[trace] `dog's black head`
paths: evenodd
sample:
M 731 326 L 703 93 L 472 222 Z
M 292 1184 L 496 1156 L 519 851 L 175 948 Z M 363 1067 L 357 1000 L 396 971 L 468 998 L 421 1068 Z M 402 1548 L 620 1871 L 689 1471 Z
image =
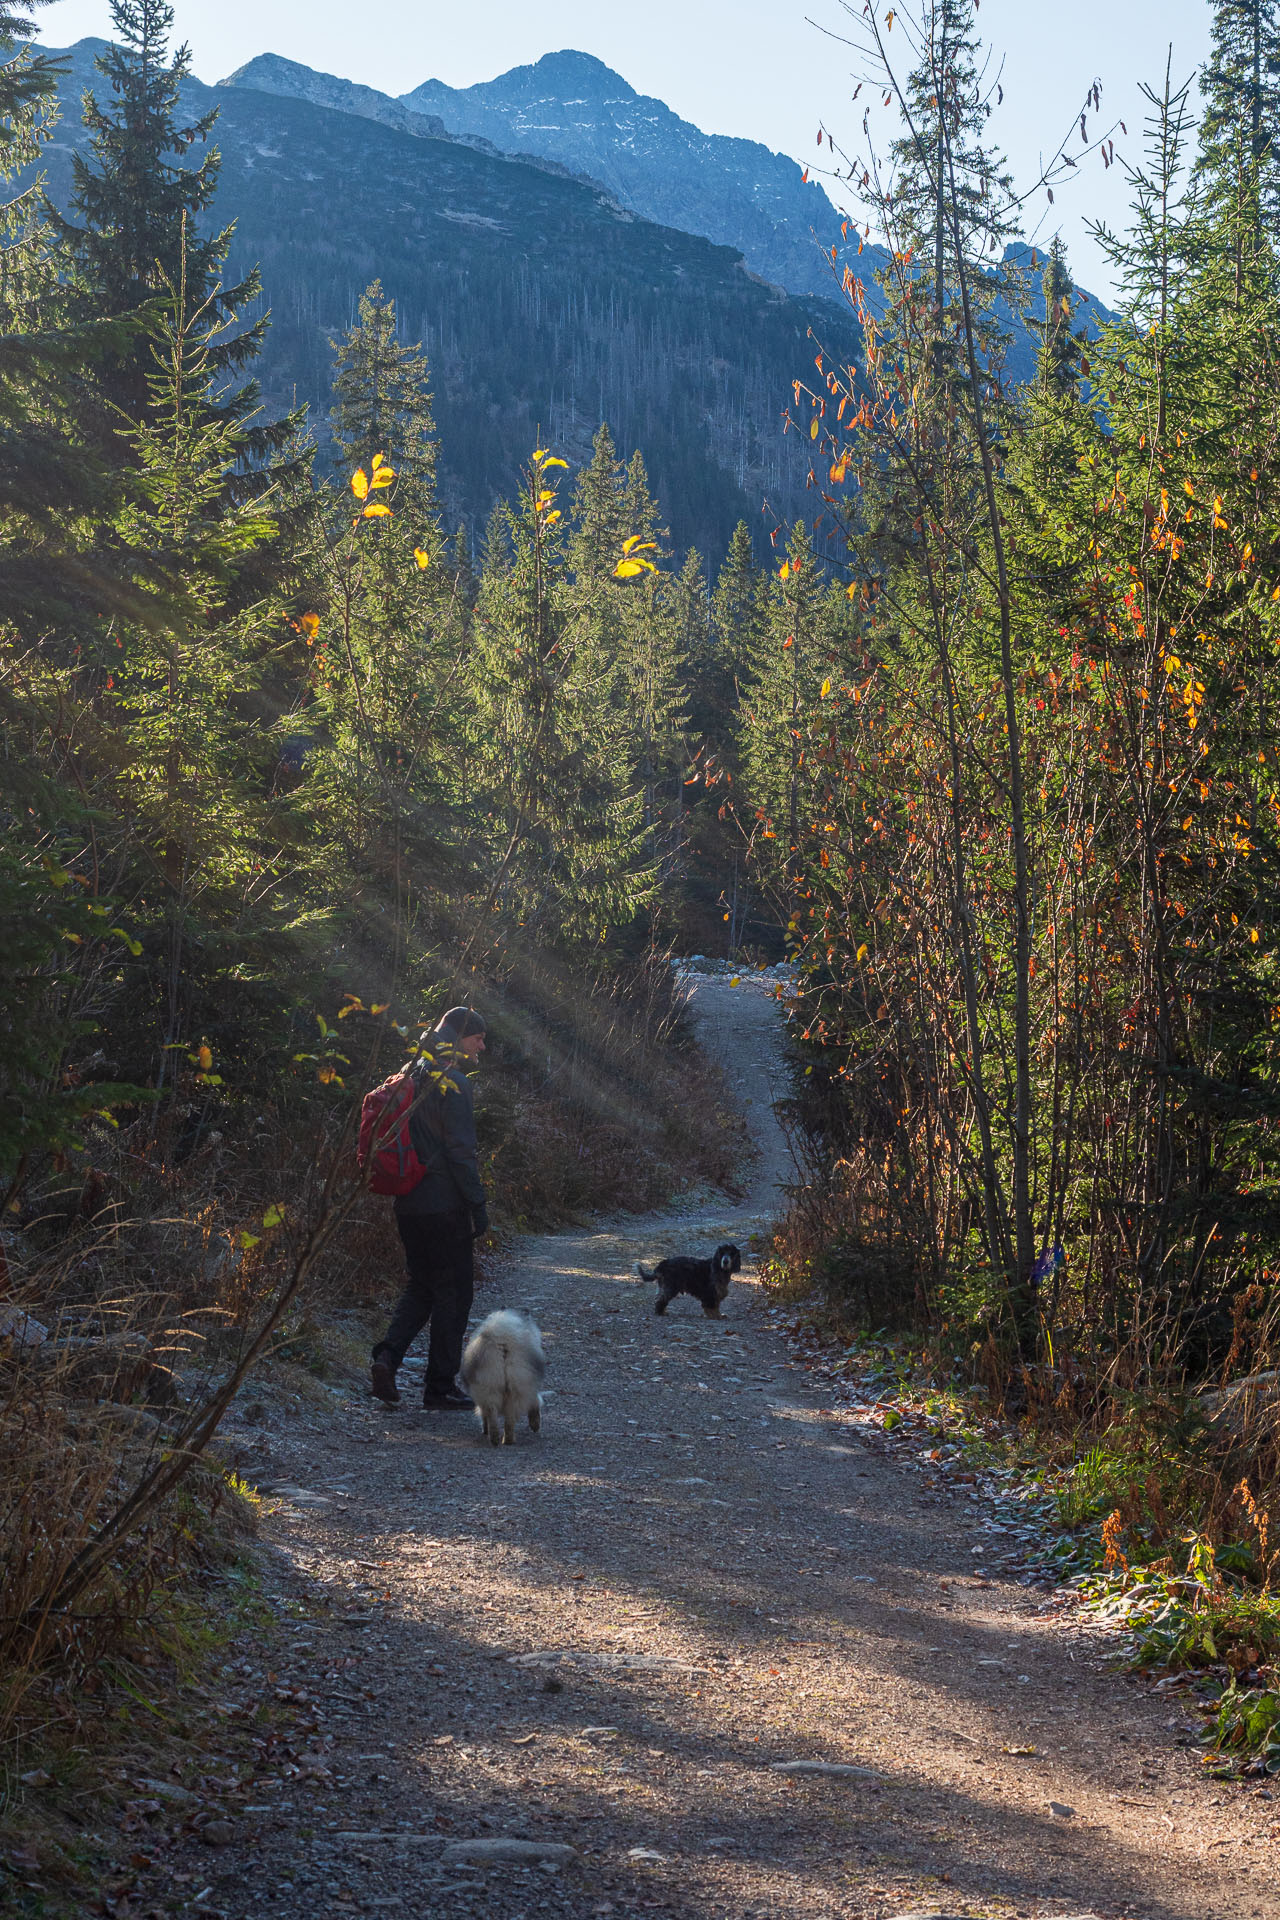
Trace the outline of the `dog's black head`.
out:
M 741 1256 L 738 1247 L 730 1243 L 725 1243 L 717 1248 L 711 1263 L 713 1272 L 715 1289 L 718 1299 L 723 1300 L 728 1293 L 731 1275 L 741 1269 Z

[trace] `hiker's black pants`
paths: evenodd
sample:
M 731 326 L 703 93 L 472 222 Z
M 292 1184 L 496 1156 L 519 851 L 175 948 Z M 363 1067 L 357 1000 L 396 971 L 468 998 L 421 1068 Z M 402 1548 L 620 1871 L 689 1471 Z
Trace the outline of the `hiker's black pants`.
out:
M 428 1395 L 446 1392 L 454 1383 L 461 1361 L 467 1323 L 474 1293 L 473 1244 L 469 1211 L 445 1214 L 397 1215 L 397 1224 L 406 1256 L 407 1282 L 384 1338 L 374 1350 L 374 1359 L 387 1358 L 398 1368 L 411 1344 L 426 1324 L 431 1323 L 424 1390 Z

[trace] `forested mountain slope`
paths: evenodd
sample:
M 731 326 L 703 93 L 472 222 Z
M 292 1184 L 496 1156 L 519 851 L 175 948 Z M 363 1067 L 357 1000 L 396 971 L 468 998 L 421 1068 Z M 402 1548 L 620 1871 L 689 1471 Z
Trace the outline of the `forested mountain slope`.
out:
M 620 446 L 642 448 L 675 542 L 720 557 L 739 517 L 766 531 L 804 510 L 808 455 L 781 431 L 792 379 L 812 366 L 811 323 L 842 356 L 854 352 L 854 323 L 833 306 L 794 300 L 751 279 L 731 250 L 636 218 L 589 184 L 447 140 L 421 137 L 304 100 L 188 83 L 186 106 L 221 109 L 214 137 L 224 156 L 214 219 L 238 223 L 231 267 L 259 262 L 272 322 L 259 369 L 270 411 L 306 399 L 324 431 L 334 335 L 351 324 L 359 294 L 376 275 L 395 299 L 404 336 L 422 341 L 434 372 L 446 503 L 480 525 L 496 498 L 513 490 L 518 465 L 540 435 L 574 458 L 586 456 L 595 427 L 607 418 Z M 103 43 L 85 39 L 67 53 L 63 136 L 48 160 L 52 197 L 65 204 L 72 146 L 83 142 L 78 103 L 85 87 L 105 87 L 92 64 Z

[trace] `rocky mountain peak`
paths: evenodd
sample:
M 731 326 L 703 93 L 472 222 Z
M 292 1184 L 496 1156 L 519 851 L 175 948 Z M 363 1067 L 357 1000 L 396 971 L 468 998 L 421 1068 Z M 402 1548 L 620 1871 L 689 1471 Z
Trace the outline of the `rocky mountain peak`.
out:
M 565 101 L 576 100 L 595 104 L 637 97 L 635 91 L 624 78 L 595 56 L 578 50 L 564 49 L 543 55 L 536 63 L 511 69 L 489 85 L 495 95 L 513 100 L 551 95 Z
M 312 104 L 365 117 L 419 136 L 444 137 L 445 128 L 439 117 L 396 101 L 370 87 L 310 69 L 304 65 L 270 52 L 255 57 L 217 84 L 222 87 L 243 89 L 290 98 L 309 100 Z

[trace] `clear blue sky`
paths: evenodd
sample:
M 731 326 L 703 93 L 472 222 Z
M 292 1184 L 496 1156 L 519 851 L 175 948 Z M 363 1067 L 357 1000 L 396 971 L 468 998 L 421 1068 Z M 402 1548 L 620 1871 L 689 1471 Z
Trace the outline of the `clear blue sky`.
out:
M 594 53 L 622 74 L 637 90 L 655 95 L 705 131 L 750 137 L 807 162 L 814 159 L 817 121 L 856 134 L 866 97 L 850 106 L 852 56 L 822 36 L 809 19 L 837 30 L 850 24 L 835 0 L 648 0 L 644 7 L 611 0 L 480 0 L 385 0 L 359 9 L 341 0 L 174 0 L 177 34 L 190 42 L 199 77 L 214 82 L 259 52 L 270 51 L 398 95 L 429 77 L 464 86 L 566 46 Z M 1082 0 L 1049 6 L 1046 0 L 983 0 L 979 20 L 991 46 L 1004 55 L 1005 102 L 991 125 L 1019 180 L 1035 179 L 1040 151 L 1057 145 L 1095 76 L 1103 82 L 1103 120 L 1124 119 L 1135 153 L 1142 115 L 1137 83 L 1162 79 L 1167 46 L 1173 42 L 1175 77 L 1187 77 L 1206 57 L 1211 14 L 1206 0 Z M 1082 224 L 1087 215 L 1122 221 L 1125 197 L 1118 169 L 1106 175 L 1097 160 L 1063 193 L 1038 238 L 1061 228 L 1077 278 L 1105 296 L 1106 274 Z M 42 38 L 58 45 L 111 30 L 108 0 L 58 0 L 41 14 Z

